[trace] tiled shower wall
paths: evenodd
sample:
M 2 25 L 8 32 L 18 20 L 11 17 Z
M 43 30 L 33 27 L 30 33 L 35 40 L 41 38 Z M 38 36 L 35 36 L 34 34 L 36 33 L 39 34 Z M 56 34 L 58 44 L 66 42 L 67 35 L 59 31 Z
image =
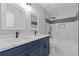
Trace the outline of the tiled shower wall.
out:
M 52 27 L 52 33 L 53 39 L 62 40 L 72 41 L 77 43 L 78 41 L 78 20 L 74 21 L 76 22 L 72 22 L 62 23 L 53 24 L 51 25 Z M 62 26 L 64 27 L 61 27 Z

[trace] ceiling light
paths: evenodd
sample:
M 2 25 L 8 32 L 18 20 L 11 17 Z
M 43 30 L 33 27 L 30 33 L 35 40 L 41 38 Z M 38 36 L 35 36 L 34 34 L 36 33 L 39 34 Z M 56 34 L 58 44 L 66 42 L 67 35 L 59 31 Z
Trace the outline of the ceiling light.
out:
M 28 12 L 32 11 L 32 6 L 31 5 L 33 4 L 30 3 L 26 3 L 26 11 L 30 11 Z

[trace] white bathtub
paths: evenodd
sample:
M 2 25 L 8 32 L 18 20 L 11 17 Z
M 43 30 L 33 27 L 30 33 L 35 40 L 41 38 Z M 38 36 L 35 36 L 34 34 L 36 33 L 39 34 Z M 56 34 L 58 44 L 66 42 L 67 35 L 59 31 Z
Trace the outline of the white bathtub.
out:
M 50 56 L 78 56 L 78 46 L 77 42 L 69 41 L 65 40 L 61 40 L 53 39 L 55 40 L 51 39 L 50 40 Z

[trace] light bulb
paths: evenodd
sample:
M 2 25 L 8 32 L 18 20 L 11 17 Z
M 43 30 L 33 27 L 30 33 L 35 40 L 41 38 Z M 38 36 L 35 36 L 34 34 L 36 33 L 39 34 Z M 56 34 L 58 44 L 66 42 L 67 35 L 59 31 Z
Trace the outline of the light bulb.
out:
M 32 11 L 32 9 L 30 5 L 26 5 L 26 11 Z

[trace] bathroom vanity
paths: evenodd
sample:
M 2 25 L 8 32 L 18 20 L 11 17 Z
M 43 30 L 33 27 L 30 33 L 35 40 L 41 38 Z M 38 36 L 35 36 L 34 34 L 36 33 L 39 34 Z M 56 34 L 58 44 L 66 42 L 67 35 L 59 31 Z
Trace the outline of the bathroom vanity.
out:
M 39 36 L 35 36 L 35 37 L 33 36 L 33 37 L 30 37 L 27 39 L 27 37 L 24 38 L 23 39 L 22 38 L 17 39 L 14 42 L 12 40 L 11 41 L 10 40 L 6 40 L 6 42 L 4 42 L 2 44 L 0 43 L 0 56 L 48 56 L 49 55 L 49 36 L 48 35 L 39 35 Z M 2 48 L 1 47 L 2 46 Z M 22 39 L 22 40 L 21 39 Z M 11 44 L 10 44 L 11 43 Z
M 18 31 L 23 30 L 21 31 L 25 30 L 26 25 L 25 27 L 26 16 L 24 8 L 21 7 L 13 3 L 9 3 L 11 4 L 7 3 L 2 4 L 4 3 L 0 4 L 0 21 L 1 25 L 0 23 L 1 27 L 0 30 L 5 30 L 3 31 L 7 30 L 5 31 L 11 31 L 12 29 L 12 31 L 16 30 L 16 37 L 14 38 L 9 38 L 9 37 L 4 39 L 0 39 L 0 56 L 45 56 L 49 55 L 49 35 L 41 35 L 43 34 L 39 35 L 33 35 L 27 36 L 27 35 L 22 37 L 20 36 L 18 37 L 19 32 L 17 31 L 20 30 Z M 39 29 L 39 16 L 36 15 L 38 14 L 32 14 L 31 12 L 30 19 L 31 17 L 29 25 L 31 30 L 38 31 Z

